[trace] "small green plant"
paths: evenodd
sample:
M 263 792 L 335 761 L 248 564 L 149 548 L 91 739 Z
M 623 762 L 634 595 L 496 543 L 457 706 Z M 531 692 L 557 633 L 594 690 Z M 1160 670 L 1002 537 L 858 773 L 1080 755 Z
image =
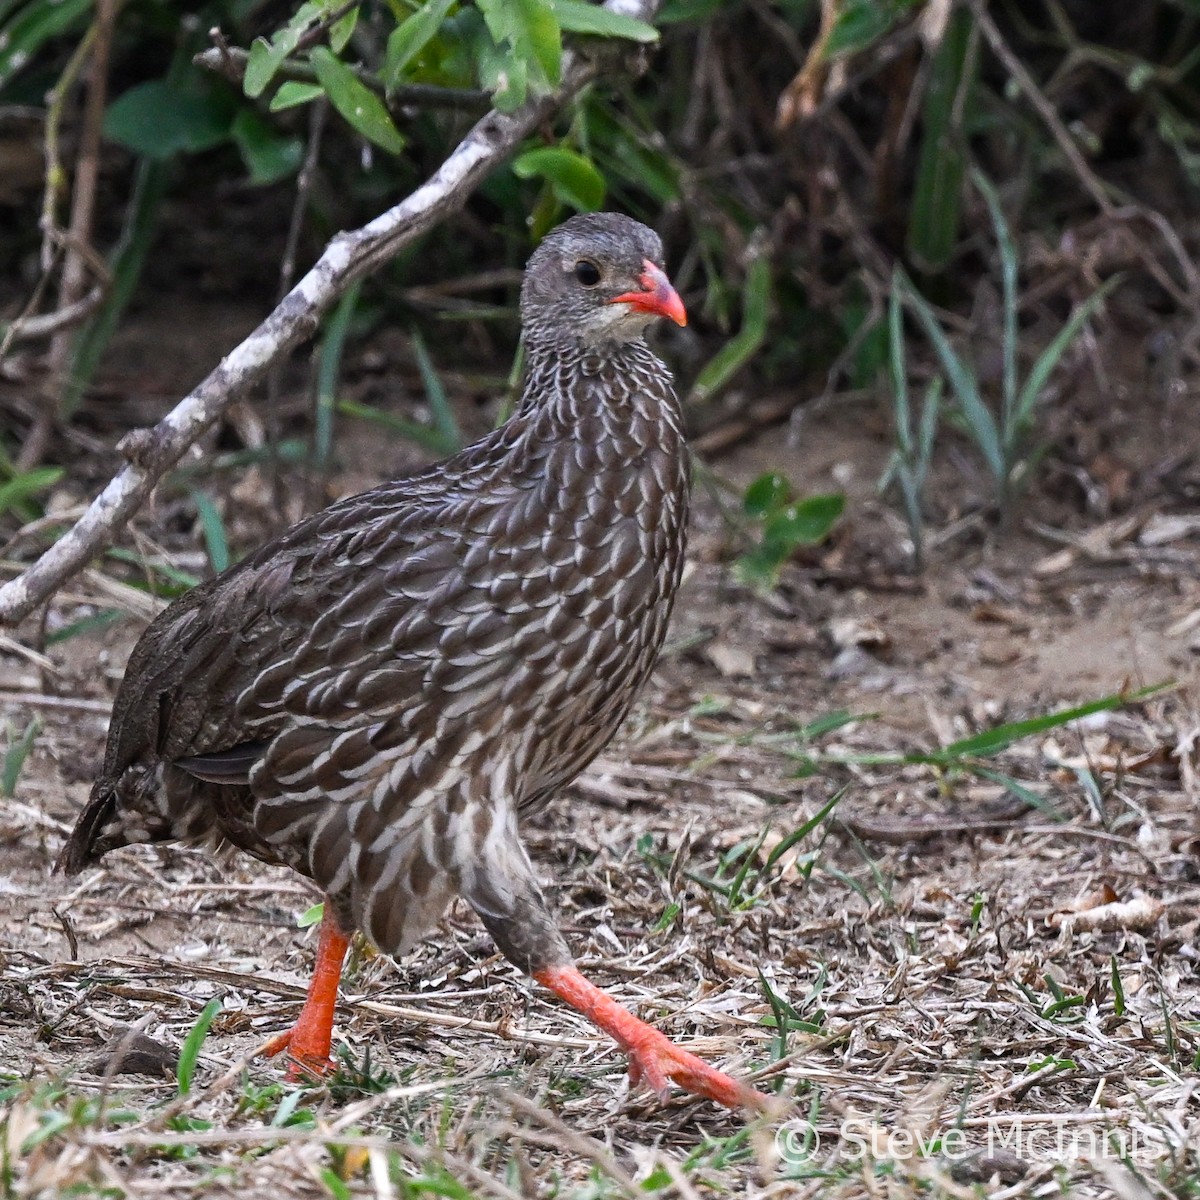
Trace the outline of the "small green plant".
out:
M 801 878 L 807 880 L 819 861 L 824 840 L 828 831 L 827 820 L 844 795 L 844 789 L 836 792 L 817 813 L 780 839 L 763 858 L 761 852 L 772 829 L 771 824 L 765 825 L 757 837 L 744 840 L 719 855 L 715 869 L 710 875 L 684 867 L 681 874 L 721 898 L 729 911 L 745 911 L 753 908 L 781 874 L 786 855 L 813 831 L 825 825 L 817 846 L 796 860 L 794 867 Z M 655 851 L 653 835 L 642 835 L 636 845 L 637 851 L 655 867 L 664 872 L 671 868 L 675 856 Z
M 369 421 L 437 455 L 450 455 L 466 443 L 449 400 L 444 384 L 435 367 L 419 332 L 415 328 L 410 335 L 432 422 L 427 425 L 353 401 L 341 401 L 336 404 L 339 413 Z
M 1068 993 L 1047 973 L 1042 976 L 1050 995 L 1049 1001 L 1043 1000 L 1033 988 L 1017 980 L 1017 985 L 1042 1018 L 1068 1024 L 1074 1024 L 1084 1019 L 1087 1000 L 1083 994 Z M 1029 1070 L 1038 1070 L 1053 1066 L 1058 1070 L 1066 1060 L 1048 1058 L 1031 1065 Z
M 765 342 L 770 311 L 771 289 L 771 270 L 765 237 L 754 241 L 746 274 L 741 328 L 702 369 L 693 385 L 690 399 L 693 404 L 703 404 L 713 399 L 758 352 Z
M 825 494 L 796 499 L 792 486 L 783 476 L 775 472 L 768 472 L 757 479 L 746 490 L 742 503 L 743 513 L 758 529 L 757 544 L 737 561 L 737 572 L 742 581 L 753 586 L 767 588 L 773 587 L 784 564 L 798 547 L 818 544 L 826 538 L 844 510 L 845 497 L 841 494 Z
M 973 169 L 970 177 L 987 204 L 995 233 L 1001 265 L 1002 297 L 1002 384 L 998 413 L 985 401 L 976 370 L 955 351 L 930 305 L 901 269 L 893 276 L 893 289 L 924 331 L 938 359 L 955 401 L 954 415 L 976 445 L 993 480 L 995 502 L 1003 514 L 1008 515 L 1013 498 L 1027 480 L 1036 458 L 1031 449 L 1037 414 L 1047 383 L 1066 350 L 1120 279 L 1112 276 L 1081 304 L 1038 357 L 1023 383 L 1018 380 L 1019 336 L 1018 261 L 1016 247 L 993 185 L 978 169 Z
M 0 453 L 0 510 L 0 519 L 10 512 L 20 522 L 30 521 L 41 515 L 41 509 L 32 499 L 40 493 L 47 491 L 61 480 L 64 473 L 62 468 L 46 467 L 20 472 Z
M 41 729 L 41 723 L 37 717 L 33 717 L 26 726 L 23 732 L 17 734 L 15 727 L 10 724 L 6 725 L 6 740 L 2 763 L 0 763 L 0 796 L 9 798 L 14 795 L 19 777 L 37 736 Z
M 199 1055 L 212 1023 L 222 1006 L 220 998 L 214 998 L 206 1004 L 186 1038 L 182 1047 L 177 1067 L 177 1075 L 178 1091 L 181 1096 L 187 1095 L 190 1091 Z
M 935 377 L 927 387 L 915 428 L 909 399 L 907 368 L 902 317 L 902 273 L 898 267 L 894 273 L 889 306 L 889 366 L 895 425 L 896 447 L 878 487 L 882 493 L 893 483 L 898 487 L 913 550 L 913 567 L 918 573 L 924 568 L 924 494 L 936 440 L 943 387 L 942 377 Z
M 797 777 L 811 776 L 822 766 L 838 765 L 873 766 L 930 766 L 946 778 L 956 773 L 965 773 L 1001 786 L 1009 793 L 1052 816 L 1057 814 L 1044 797 L 992 766 L 989 760 L 1018 742 L 1099 712 L 1112 710 L 1136 703 L 1166 688 L 1169 684 L 1157 684 L 1129 693 L 1116 693 L 1090 702 L 1025 719 L 1005 723 L 930 751 L 848 753 L 826 754 L 811 746 L 812 738 L 804 730 L 788 735 L 799 739 L 800 745 L 792 750 L 782 743 L 782 750 L 797 762 Z

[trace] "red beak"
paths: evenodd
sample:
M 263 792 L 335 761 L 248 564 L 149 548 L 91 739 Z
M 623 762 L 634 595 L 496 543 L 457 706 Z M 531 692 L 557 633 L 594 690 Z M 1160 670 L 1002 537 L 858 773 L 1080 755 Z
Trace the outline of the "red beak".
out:
M 667 317 L 680 326 L 687 325 L 687 314 L 682 301 L 664 271 L 647 259 L 643 263 L 644 270 L 639 279 L 644 291 L 632 291 L 615 297 L 608 303 L 626 303 L 637 310 Z

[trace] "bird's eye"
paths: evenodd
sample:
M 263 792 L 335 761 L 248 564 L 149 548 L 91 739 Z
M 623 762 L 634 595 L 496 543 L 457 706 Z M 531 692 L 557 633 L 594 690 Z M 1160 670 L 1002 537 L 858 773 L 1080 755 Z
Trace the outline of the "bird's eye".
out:
M 601 281 L 601 273 L 598 267 L 592 262 L 588 260 L 581 260 L 575 264 L 574 273 L 577 280 L 585 287 L 594 287 Z

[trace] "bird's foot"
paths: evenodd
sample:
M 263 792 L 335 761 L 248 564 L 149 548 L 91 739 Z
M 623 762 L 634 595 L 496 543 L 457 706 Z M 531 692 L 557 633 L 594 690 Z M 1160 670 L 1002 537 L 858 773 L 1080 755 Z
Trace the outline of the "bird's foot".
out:
M 705 1097 L 727 1107 L 761 1110 L 769 1103 L 766 1096 L 714 1067 L 697 1056 L 678 1046 L 658 1030 L 629 1015 L 640 1026 L 627 1032 L 623 1044 L 629 1057 L 629 1076 L 632 1085 L 645 1084 L 664 1102 L 670 1097 L 670 1080 L 688 1092 Z
M 669 1094 L 669 1080 L 695 1094 L 703 1096 L 728 1107 L 763 1111 L 770 1103 L 767 1096 L 723 1073 L 689 1052 L 677 1046 L 656 1029 L 642 1021 L 590 982 L 572 965 L 543 968 L 535 972 L 535 978 L 611 1035 L 629 1055 L 630 1079 L 635 1084 L 644 1082 L 664 1101 Z
M 327 1034 L 322 1037 L 320 1031 L 307 1031 L 301 1027 L 304 1023 L 303 1019 L 295 1026 L 271 1039 L 262 1052 L 262 1056 L 269 1058 L 287 1052 L 289 1061 L 286 1069 L 285 1078 L 288 1083 L 310 1082 L 324 1077 L 336 1070 L 336 1064 L 330 1054 L 331 1037 Z

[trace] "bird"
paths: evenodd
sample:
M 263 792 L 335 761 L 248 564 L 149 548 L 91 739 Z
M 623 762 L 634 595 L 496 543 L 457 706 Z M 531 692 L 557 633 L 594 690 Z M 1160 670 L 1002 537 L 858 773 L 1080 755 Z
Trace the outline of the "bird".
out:
M 684 564 L 690 473 L 681 409 L 669 371 L 644 338 L 658 318 L 686 325 L 686 308 L 665 271 L 662 241 L 652 229 L 621 213 L 574 216 L 547 233 L 528 260 L 519 297 L 526 365 L 521 398 L 510 418 L 480 440 L 430 467 L 341 500 L 309 517 L 164 608 L 138 639 L 115 697 L 102 769 L 55 866 L 73 875 L 120 846 L 174 841 L 231 846 L 309 877 L 326 895 L 313 975 L 298 1021 L 263 1050 L 290 1056 L 289 1073 L 329 1070 L 335 1005 L 345 953 L 356 930 L 383 952 L 400 957 L 431 931 L 456 895 L 466 899 L 506 958 L 614 1038 L 628 1058 L 630 1080 L 668 1098 L 671 1083 L 730 1108 L 763 1109 L 766 1097 L 667 1039 L 580 973 L 546 903 L 520 835 L 519 819 L 547 803 L 590 763 L 616 733 L 660 653 Z

